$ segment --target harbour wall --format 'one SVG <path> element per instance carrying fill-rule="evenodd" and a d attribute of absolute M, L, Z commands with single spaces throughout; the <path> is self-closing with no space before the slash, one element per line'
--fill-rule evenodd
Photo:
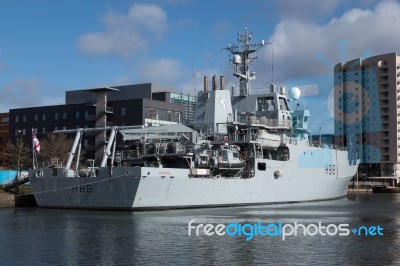
<path fill-rule="evenodd" d="M 14 207 L 15 205 L 15 203 L 14 194 L 10 193 L 5 193 L 7 192 L 0 191 L 0 208 L 9 207 Z"/>

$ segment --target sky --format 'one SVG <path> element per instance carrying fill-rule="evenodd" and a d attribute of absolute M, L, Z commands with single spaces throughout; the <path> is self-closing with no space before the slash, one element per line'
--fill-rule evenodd
<path fill-rule="evenodd" d="M 289 88 L 297 85 L 302 91 L 301 103 L 311 110 L 312 129 L 315 133 L 321 127 L 322 133 L 333 133 L 333 121 L 327 105 L 332 104 L 333 65 L 356 58 L 400 51 L 400 1 L 348 0 L 225 0 L 211 1 L 189 0 L 120 1 L 102 0 L 23 0 L 0 0 L 0 112 L 7 112 L 11 109 L 38 106 L 64 104 L 65 91 L 86 89 L 104 86 L 114 86 L 152 82 L 173 86 L 177 92 L 194 95 L 203 88 L 203 76 L 224 75 L 226 86 L 237 86 L 238 82 L 233 76 L 226 45 L 236 43 L 237 32 L 243 32 L 245 27 L 252 32 L 252 39 L 257 42 L 263 40 L 274 44 L 265 46 L 257 52 L 258 59 L 252 67 L 258 77 L 252 84 L 252 93 L 261 92 L 272 83 Z"/>

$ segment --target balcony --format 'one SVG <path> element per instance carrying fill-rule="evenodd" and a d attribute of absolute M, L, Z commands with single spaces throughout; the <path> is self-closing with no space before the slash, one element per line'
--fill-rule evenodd
<path fill-rule="evenodd" d="M 388 107 L 389 105 L 388 100 L 381 100 L 379 103 L 381 108 Z"/>
<path fill-rule="evenodd" d="M 106 106 L 106 108 L 105 112 L 109 114 L 113 114 L 113 107 Z"/>
<path fill-rule="evenodd" d="M 379 98 L 382 100 L 387 100 L 388 98 L 388 94 L 389 96 L 388 92 L 382 92 L 379 94 Z"/>

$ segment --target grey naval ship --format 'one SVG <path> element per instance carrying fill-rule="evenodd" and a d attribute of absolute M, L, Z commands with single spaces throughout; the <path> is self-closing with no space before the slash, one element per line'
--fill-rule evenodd
<path fill-rule="evenodd" d="M 255 79 L 255 73 L 250 71 L 249 67 L 256 57 L 249 57 L 263 46 L 264 42 L 255 43 L 251 41 L 251 33 L 246 29 L 244 33 L 239 33 L 236 44 L 227 46 L 231 59 L 234 75 L 239 81 L 239 95 L 231 95 L 231 91 L 224 89 L 224 80 L 221 76 L 219 89 L 214 75 L 212 79 L 212 88 L 208 90 L 208 80 L 205 76 L 204 90 L 198 93 L 195 120 L 191 127 L 180 124 L 152 127 L 137 126 L 125 127 L 102 127 L 57 131 L 63 133 L 77 133 L 65 165 L 55 164 L 46 168 L 36 168 L 29 171 L 29 177 L 34 195 L 39 207 L 62 208 L 139 210 L 250 205 L 326 200 L 346 196 L 349 181 L 355 176 L 359 162 L 350 156 L 346 149 L 310 140 L 309 120 L 311 111 L 297 104 L 295 108 L 289 108 L 300 98 L 300 90 L 296 87 L 288 89 L 271 84 L 263 94 L 250 94 L 250 81 Z M 108 137 L 98 165 L 92 159 L 90 167 L 80 168 L 71 162 L 79 161 L 81 136 L 87 133 Z"/>

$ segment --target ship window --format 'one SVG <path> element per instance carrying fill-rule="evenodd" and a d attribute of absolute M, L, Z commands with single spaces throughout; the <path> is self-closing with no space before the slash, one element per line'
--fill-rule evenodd
<path fill-rule="evenodd" d="M 226 150 L 223 150 L 222 153 L 223 161 L 228 161 L 228 155 Z"/>
<path fill-rule="evenodd" d="M 263 171 L 267 170 L 266 169 L 266 163 L 258 163 L 258 170 Z"/>
<path fill-rule="evenodd" d="M 239 158 L 239 153 L 237 152 L 233 152 L 233 158 Z"/>
<path fill-rule="evenodd" d="M 286 98 L 279 97 L 279 103 L 281 110 L 289 110 L 287 103 L 285 99 Z"/>

